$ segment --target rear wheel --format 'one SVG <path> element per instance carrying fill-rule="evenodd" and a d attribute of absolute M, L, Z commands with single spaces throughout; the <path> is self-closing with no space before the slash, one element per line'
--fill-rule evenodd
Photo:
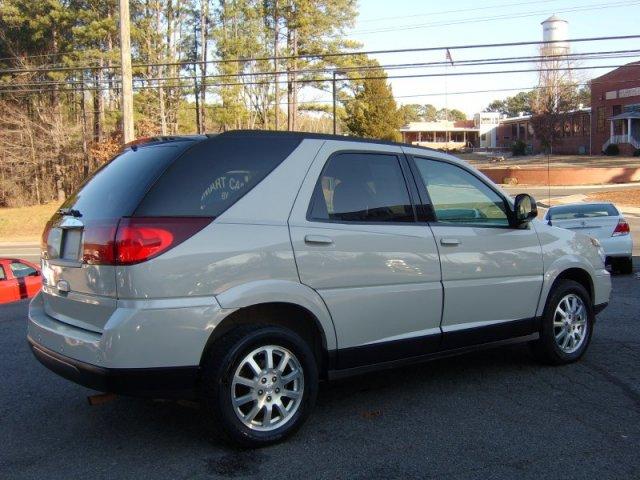
<path fill-rule="evenodd" d="M 531 344 L 534 353 L 538 359 L 546 363 L 558 365 L 574 362 L 580 358 L 586 350 L 591 338 L 595 317 L 589 294 L 581 284 L 571 280 L 561 280 L 554 287 L 549 296 L 542 320 L 542 328 L 540 334 L 540 339 Z"/>
<path fill-rule="evenodd" d="M 203 367 L 203 392 L 206 411 L 217 429 L 222 431 L 230 441 L 244 447 L 260 447 L 280 441 L 292 434 L 301 426 L 313 407 L 317 393 L 318 373 L 315 357 L 306 342 L 293 332 L 280 327 L 242 326 L 232 331 L 214 345 L 212 354 Z"/>

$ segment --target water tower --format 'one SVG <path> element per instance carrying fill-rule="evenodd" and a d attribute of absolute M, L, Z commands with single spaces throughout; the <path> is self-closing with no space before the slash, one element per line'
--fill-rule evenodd
<path fill-rule="evenodd" d="M 565 55 L 569 53 L 568 32 L 568 22 L 554 15 L 541 22 L 543 29 L 543 44 L 541 50 L 542 56 L 550 56 Z"/>

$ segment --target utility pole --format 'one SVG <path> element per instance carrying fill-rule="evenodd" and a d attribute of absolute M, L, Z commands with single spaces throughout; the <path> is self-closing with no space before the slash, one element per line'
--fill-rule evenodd
<path fill-rule="evenodd" d="M 134 140 L 133 107 L 132 73 L 131 60 L 130 23 L 129 0 L 119 0 L 119 13 L 120 35 L 122 88 L 121 89 L 122 99 L 121 104 L 123 135 L 123 140 L 125 144 Z"/>
<path fill-rule="evenodd" d="M 347 72 L 340 70 L 333 70 L 332 75 L 332 94 L 333 100 L 332 98 L 333 108 L 333 135 L 337 134 L 337 92 L 336 79 L 337 75 L 345 75 Z"/>
<path fill-rule="evenodd" d="M 274 113 L 274 126 L 276 131 L 279 130 L 279 113 L 280 91 L 278 81 L 278 52 L 279 30 L 278 5 L 278 0 L 274 0 L 274 73 L 275 71 L 274 80 L 274 100 L 275 104 Z"/>

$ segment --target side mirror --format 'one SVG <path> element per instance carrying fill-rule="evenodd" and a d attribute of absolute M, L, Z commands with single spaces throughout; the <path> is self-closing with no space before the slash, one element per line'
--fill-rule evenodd
<path fill-rule="evenodd" d="M 519 194 L 515 197 L 514 208 L 514 219 L 516 226 L 521 226 L 526 224 L 537 217 L 538 213 L 535 199 L 530 194 Z"/>

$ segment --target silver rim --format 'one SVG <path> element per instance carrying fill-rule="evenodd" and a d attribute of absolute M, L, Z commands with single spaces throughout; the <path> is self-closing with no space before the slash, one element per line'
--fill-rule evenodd
<path fill-rule="evenodd" d="M 578 350 L 584 342 L 587 335 L 587 311 L 583 301 L 577 294 L 569 294 L 561 299 L 555 311 L 553 322 L 554 332 L 556 342 L 560 349 L 565 353 L 572 353 Z"/>
<path fill-rule="evenodd" d="M 281 427 L 291 420 L 298 409 L 302 400 L 304 389 L 304 376 L 302 368 L 298 360 L 292 352 L 281 346 L 269 345 L 255 349 L 243 358 L 235 372 L 232 383 L 231 394 L 232 405 L 238 418 L 245 426 L 254 430 L 265 431 L 270 431 Z"/>

